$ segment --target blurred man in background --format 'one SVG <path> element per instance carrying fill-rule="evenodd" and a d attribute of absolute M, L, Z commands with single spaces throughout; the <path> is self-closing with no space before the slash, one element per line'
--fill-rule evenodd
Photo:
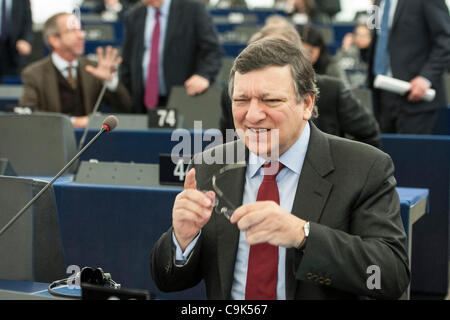
<path fill-rule="evenodd" d="M 105 100 L 108 106 L 122 112 L 129 112 L 131 108 L 131 99 L 125 87 L 119 83 L 118 75 L 114 70 L 118 68 L 121 60 L 116 49 L 109 47 L 105 49 L 97 48 L 98 63 L 94 63 L 83 56 L 85 43 L 85 36 L 79 20 L 73 15 L 68 13 L 59 13 L 48 19 L 44 25 L 44 40 L 51 50 L 51 55 L 28 66 L 22 73 L 22 80 L 24 88 L 19 104 L 23 106 L 31 107 L 38 111 L 60 112 L 72 116 L 72 122 L 75 127 L 85 127 L 88 122 L 88 114 L 91 113 L 104 83 L 106 82 Z"/>
<path fill-rule="evenodd" d="M 447 105 L 444 81 L 443 75 L 450 62 L 450 20 L 449 11 L 444 1 L 440 0 L 378 0 L 374 2 L 379 8 L 381 13 L 380 28 L 372 31 L 373 38 L 371 50 L 369 69 L 369 86 L 373 86 L 373 81 L 377 75 L 384 75 L 410 82 L 411 87 L 407 95 L 403 96 L 382 90 L 374 90 L 374 110 L 382 132 L 389 133 L 431 134 L 435 123 L 438 109 Z M 428 102 L 423 100 L 425 93 L 428 88 L 436 89 L 436 95 L 433 101 Z"/>
<path fill-rule="evenodd" d="M 222 53 L 217 34 L 211 18 L 203 3 L 190 0 L 142 0 L 142 2 L 131 8 L 125 19 L 125 38 L 123 48 L 123 63 L 121 67 L 121 78 L 133 97 L 133 107 L 135 112 L 144 113 L 149 109 L 166 105 L 172 87 L 185 85 L 187 94 L 192 95 L 203 93 L 211 84 L 220 70 Z"/>

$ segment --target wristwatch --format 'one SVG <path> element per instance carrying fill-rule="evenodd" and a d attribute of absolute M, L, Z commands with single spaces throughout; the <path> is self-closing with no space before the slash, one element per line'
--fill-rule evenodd
<path fill-rule="evenodd" d="M 303 240 L 297 248 L 298 250 L 302 250 L 303 251 L 305 249 L 308 236 L 309 236 L 310 228 L 310 223 L 309 221 L 304 224 L 303 228 L 305 236 Z"/>

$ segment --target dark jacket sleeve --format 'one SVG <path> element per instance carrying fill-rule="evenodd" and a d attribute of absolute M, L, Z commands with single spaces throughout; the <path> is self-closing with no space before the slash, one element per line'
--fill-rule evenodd
<path fill-rule="evenodd" d="M 447 69 L 450 61 L 450 18 L 449 11 L 444 1 L 436 0 L 432 0 L 430 1 L 423 1 L 423 6 L 427 27 L 430 32 L 430 36 L 433 41 L 432 48 L 425 64 L 420 71 L 420 75 L 431 81 L 434 86 L 439 82 L 443 72 Z"/>
<path fill-rule="evenodd" d="M 312 269 L 319 274 L 327 276 L 331 282 L 331 287 L 369 297 L 383 299 L 398 299 L 407 287 L 410 279 L 410 274 L 406 246 L 406 237 L 400 215 L 400 205 L 398 195 L 395 189 L 394 167 L 392 161 L 388 155 L 374 157 L 371 169 L 368 172 L 364 186 L 354 204 L 350 219 L 351 223 L 349 233 L 316 223 L 311 223 L 310 232 L 307 245 L 296 273 L 297 280 L 311 282 L 305 275 Z M 375 268 L 379 270 L 380 288 L 374 289 L 368 284 L 369 279 Z"/>
<path fill-rule="evenodd" d="M 208 79 L 212 84 L 219 72 L 221 67 L 221 61 L 223 54 L 216 30 L 211 17 L 202 3 L 194 3 L 197 7 L 195 11 L 195 17 L 192 18 L 192 23 L 195 23 L 196 36 L 198 37 L 197 45 L 199 49 L 196 59 L 196 64 L 194 74 L 202 76 Z"/>
<path fill-rule="evenodd" d="M 172 235 L 173 230 L 172 226 L 167 232 L 163 234 L 152 249 L 150 261 L 152 279 L 160 290 L 164 292 L 178 291 L 190 288 L 196 285 L 201 281 L 202 277 L 199 265 L 200 261 L 200 257 L 201 235 L 198 241 L 187 261 L 183 266 L 177 266 L 175 263 L 175 245 L 173 244 Z"/>
<path fill-rule="evenodd" d="M 31 44 L 33 40 L 32 21 L 32 16 L 30 2 L 29 0 L 23 0 L 23 21 L 20 21 L 21 27 L 21 32 L 18 39 L 22 39 L 26 41 Z"/>
<path fill-rule="evenodd" d="M 113 92 L 107 90 L 105 93 L 105 102 L 117 112 L 128 113 L 132 112 L 132 102 L 130 94 L 126 88 L 123 84 L 119 82 L 117 89 Z"/>

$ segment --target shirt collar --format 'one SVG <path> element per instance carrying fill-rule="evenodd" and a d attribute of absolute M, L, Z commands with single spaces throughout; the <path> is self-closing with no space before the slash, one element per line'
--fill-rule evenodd
<path fill-rule="evenodd" d="M 54 51 L 51 55 L 51 58 L 53 63 L 60 72 L 62 72 L 66 70 L 69 65 L 69 62 L 64 59 L 56 53 Z M 71 61 L 72 67 L 77 68 L 78 66 L 78 60 Z"/>
<path fill-rule="evenodd" d="M 288 168 L 295 173 L 300 174 L 303 164 L 306 153 L 308 147 L 310 135 L 310 125 L 307 121 L 305 127 L 301 135 L 297 141 L 285 152 L 278 159 L 284 166 Z M 254 177 L 261 167 L 267 160 L 249 151 L 249 158 L 248 171 L 250 178 Z"/>
<path fill-rule="evenodd" d="M 165 0 L 161 5 L 159 8 L 160 14 L 160 16 L 164 17 L 168 15 L 170 7 L 171 1 L 172 0 Z M 153 18 L 156 10 L 157 9 L 151 6 L 147 6 L 147 13 L 151 13 Z"/>

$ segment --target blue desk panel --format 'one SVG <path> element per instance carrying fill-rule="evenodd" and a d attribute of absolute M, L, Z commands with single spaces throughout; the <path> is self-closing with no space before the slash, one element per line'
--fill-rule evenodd
<path fill-rule="evenodd" d="M 395 165 L 395 176 L 399 186 L 407 187 L 428 188 L 430 193 L 429 201 L 430 205 L 430 212 L 415 224 L 412 239 L 414 243 L 412 253 L 412 276 L 411 291 L 446 295 L 448 288 L 449 237 L 450 191 L 450 136 L 382 134 L 382 149 L 392 157 Z"/>
<path fill-rule="evenodd" d="M 0 279 L 0 290 L 4 290 L 30 294 L 38 296 L 49 297 L 53 297 L 53 295 L 48 292 L 49 283 L 33 282 L 26 281 L 10 280 Z M 53 288 L 53 290 L 59 293 L 70 295 L 81 296 L 81 288 L 69 288 L 65 285 Z M 22 299 L 21 297 L 17 299 Z"/>
<path fill-rule="evenodd" d="M 397 191 L 401 200 L 401 216 L 404 228 L 409 238 L 409 224 L 412 223 L 410 217 L 410 209 L 420 202 L 422 200 L 429 197 L 429 190 L 420 188 L 405 188 L 397 187 Z M 427 201 L 426 209 L 424 214 L 429 212 L 429 202 Z"/>
<path fill-rule="evenodd" d="M 3 290 L 16 291 L 26 293 L 34 293 L 41 292 L 45 290 L 47 290 L 49 284 L 47 283 L 34 282 L 24 281 L 10 280 L 0 279 L 0 289 Z"/>
<path fill-rule="evenodd" d="M 203 284 L 185 292 L 169 294 L 162 294 L 156 287 L 151 279 L 150 270 L 150 254 L 153 246 L 159 238 L 171 225 L 171 209 L 176 195 L 180 190 L 172 190 L 149 188 L 127 187 L 118 187 L 69 183 L 67 184 L 58 184 L 54 186 L 60 220 L 60 227 L 66 265 L 90 266 L 94 268 L 102 267 L 105 272 L 111 273 L 113 279 L 124 287 L 145 289 L 155 293 L 160 297 L 192 299 L 205 297 Z"/>
<path fill-rule="evenodd" d="M 145 289 L 156 294 L 159 298 L 174 299 L 205 299 L 205 292 L 203 282 L 194 288 L 182 292 L 172 293 L 162 293 L 156 287 L 151 278 L 150 271 L 150 253 L 152 248 L 161 235 L 171 226 L 171 216 L 172 206 L 176 195 L 181 189 L 170 190 L 159 188 L 124 187 L 70 183 L 57 183 L 54 187 L 60 221 L 60 227 L 66 265 L 72 265 L 96 267 L 102 267 L 105 272 L 111 273 L 113 279 L 124 287 L 130 288 Z M 407 214 L 411 205 L 427 195 L 423 190 L 410 190 L 401 194 L 401 208 Z"/>
<path fill-rule="evenodd" d="M 435 125 L 433 129 L 433 134 L 436 135 L 450 135 L 450 106 L 448 106 L 444 108 L 440 108 L 438 111 L 437 119 Z"/>
<path fill-rule="evenodd" d="M 105 134 L 89 147 L 81 157 L 82 160 L 96 159 L 100 161 L 110 161 L 144 163 L 159 163 L 159 153 L 171 154 L 173 148 L 180 143 L 184 143 L 190 141 L 191 148 L 186 149 L 193 151 L 202 152 L 203 148 L 215 142 L 215 140 L 206 140 L 212 136 L 183 129 L 185 134 L 181 137 L 176 135 L 172 140 L 172 130 L 143 130 L 139 131 L 121 130 L 117 130 Z M 83 133 L 83 129 L 75 129 L 77 146 Z M 94 130 L 90 130 L 85 141 L 86 144 L 98 131 Z"/>

